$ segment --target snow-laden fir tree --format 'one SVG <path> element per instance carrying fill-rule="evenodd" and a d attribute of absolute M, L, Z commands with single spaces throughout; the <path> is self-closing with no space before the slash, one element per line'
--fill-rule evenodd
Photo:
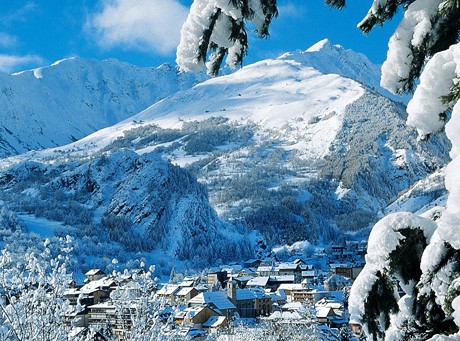
<path fill-rule="evenodd" d="M 202 69 L 205 63 L 210 74 L 216 75 L 226 55 L 226 63 L 233 68 L 241 64 L 244 56 L 247 52 L 248 42 L 246 27 L 246 21 L 250 21 L 256 26 L 255 30 L 259 38 L 268 37 L 268 28 L 273 18 L 277 16 L 276 0 L 195 0 L 192 5 L 187 19 L 181 31 L 181 40 L 177 50 L 177 63 L 183 70 L 196 72 Z M 209 55 L 209 63 L 205 62 Z"/>
<path fill-rule="evenodd" d="M 445 210 L 437 209 L 423 217 L 402 213 L 385 218 L 376 225 L 370 237 L 366 267 L 353 286 L 350 296 L 350 310 L 353 319 L 362 323 L 365 331 L 373 339 L 402 340 L 460 340 L 460 103 L 460 46 L 458 42 L 460 25 L 460 2 L 456 0 L 374 0 L 365 18 L 357 25 L 364 33 L 392 18 L 398 10 L 404 10 L 404 16 L 390 40 L 387 59 L 382 67 L 382 85 L 395 93 L 403 93 L 417 88 L 408 106 L 408 124 L 418 129 L 420 136 L 424 138 L 444 129 L 452 144 L 451 161 L 446 170 L 446 187 L 450 193 Z M 259 35 L 264 36 L 272 19 L 277 14 L 275 1 L 243 0 L 239 1 L 195 0 L 188 19 L 182 30 L 182 37 L 178 52 L 177 62 L 184 70 L 196 70 L 202 68 L 209 52 L 216 51 L 210 56 L 209 71 L 216 74 L 225 54 L 230 54 L 227 63 L 233 66 L 239 64 L 247 49 L 247 38 L 244 24 L 245 20 L 256 20 Z M 340 8 L 345 6 L 347 0 L 324 0 L 329 6 Z M 404 294 L 400 299 L 396 291 L 396 282 L 400 282 Z"/>
<path fill-rule="evenodd" d="M 458 156 L 460 147 L 460 113 L 458 83 L 460 72 L 460 47 L 457 42 L 460 26 L 460 3 L 455 0 L 376 1 L 359 27 L 367 33 L 375 24 L 381 24 L 393 16 L 399 6 L 405 9 L 404 16 L 390 41 L 387 59 L 382 67 L 382 85 L 395 93 L 401 93 L 413 89 L 420 75 L 420 82 L 408 107 L 408 124 L 418 129 L 420 137 L 424 138 L 445 128 L 447 136 L 452 143 L 451 156 L 452 160 L 446 170 L 446 188 L 450 191 L 446 207 L 433 230 L 429 217 L 422 219 L 401 213 L 390 219 L 386 218 L 375 226 L 369 241 L 372 246 L 375 231 L 384 226 L 386 238 L 398 238 L 397 242 L 390 247 L 380 239 L 375 249 L 368 249 L 366 269 L 353 286 L 350 299 L 350 308 L 353 318 L 361 321 L 368 332 L 374 339 L 383 338 L 388 340 L 419 339 L 460 339 L 460 177 L 460 160 Z M 382 294 L 385 288 L 380 284 L 383 279 L 387 280 L 397 277 L 405 294 L 400 298 Z M 379 252 L 387 253 L 386 262 L 376 261 L 374 255 Z M 397 303 L 384 305 L 372 304 L 374 300 Z M 433 216 L 438 217 L 441 213 L 438 209 Z M 395 288 L 393 283 L 388 289 Z M 422 231 L 418 234 L 412 231 Z"/>

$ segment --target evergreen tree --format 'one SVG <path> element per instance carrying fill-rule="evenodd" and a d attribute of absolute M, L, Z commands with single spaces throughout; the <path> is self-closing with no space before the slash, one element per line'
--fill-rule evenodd
<path fill-rule="evenodd" d="M 227 55 L 226 63 L 232 67 L 240 66 L 247 51 L 248 43 L 245 21 L 251 21 L 256 27 L 255 31 L 259 38 L 263 38 L 269 35 L 268 28 L 273 18 L 278 16 L 276 0 L 194 0 L 188 18 L 181 31 L 181 41 L 177 50 L 177 62 L 182 69 L 195 72 L 203 68 L 209 54 L 209 61 L 206 65 L 210 74 L 216 75 L 226 55 Z"/>
<path fill-rule="evenodd" d="M 413 90 L 427 58 L 447 49 L 458 41 L 460 5 L 457 0 L 375 0 L 365 18 L 358 24 L 358 28 L 368 34 L 374 26 L 379 25 L 392 18 L 401 7 L 405 11 L 405 15 L 390 41 L 387 61 L 383 65 L 382 85 L 392 91 L 399 93 Z M 207 57 L 209 57 L 208 69 L 209 73 L 216 75 L 226 54 L 228 64 L 233 67 L 240 65 L 248 48 L 248 42 L 245 22 L 250 21 L 256 25 L 255 33 L 261 38 L 269 36 L 269 24 L 278 14 L 276 0 L 195 0 L 181 32 L 181 40 L 177 52 L 177 63 L 183 69 L 189 71 L 198 71 L 205 65 Z M 346 0 L 325 0 L 326 4 L 340 9 L 346 5 Z"/>
<path fill-rule="evenodd" d="M 404 10 L 404 16 L 390 41 L 387 59 L 382 68 L 382 85 L 394 93 L 401 93 L 416 90 L 408 108 L 408 124 L 417 128 L 421 137 L 425 137 L 444 129 L 452 144 L 451 161 L 446 170 L 446 186 L 449 191 L 449 196 L 445 210 L 436 224 L 427 219 L 401 213 L 378 222 L 371 235 L 381 235 L 374 247 L 369 247 L 366 267 L 355 283 L 350 296 L 350 309 L 353 318 L 361 321 L 367 334 L 374 339 L 402 340 L 427 339 L 435 340 L 460 339 L 460 103 L 460 47 L 458 43 L 460 24 L 460 4 L 458 0 L 375 0 L 365 18 L 357 26 L 367 34 L 375 25 L 382 25 L 400 9 Z M 248 20 L 256 21 L 258 34 L 263 37 L 268 34 L 268 26 L 277 13 L 275 0 L 258 1 L 243 0 L 239 1 L 195 0 L 188 19 L 182 30 L 182 38 L 178 50 L 177 61 L 181 68 L 195 71 L 204 67 L 207 54 L 211 52 L 208 70 L 215 75 L 226 53 L 228 65 L 233 66 L 239 65 L 248 47 L 244 23 Z M 395 294 L 396 286 L 392 277 L 398 278 L 405 294 L 400 300 Z M 347 0 L 325 0 L 326 4 L 338 8 L 345 6 Z"/>
<path fill-rule="evenodd" d="M 446 170 L 446 187 L 450 192 L 445 210 L 437 223 L 436 229 L 426 246 L 419 242 L 412 250 L 422 250 L 420 260 L 414 258 L 410 264 L 416 264 L 418 275 L 410 280 L 415 286 L 398 301 L 399 313 L 392 313 L 390 325 L 379 325 L 386 339 L 451 339 L 459 339 L 460 313 L 460 183 L 459 178 L 460 160 L 459 156 L 460 144 L 460 113 L 458 80 L 460 76 L 460 47 L 457 42 L 460 25 L 460 3 L 452 0 L 439 1 L 417 0 L 415 1 L 375 1 L 374 5 L 359 27 L 366 31 L 376 24 L 381 24 L 393 15 L 398 6 L 402 5 L 405 9 L 404 17 L 390 41 L 388 57 L 382 68 L 382 85 L 394 92 L 400 93 L 413 89 L 420 75 L 420 82 L 408 107 L 408 124 L 418 129 L 420 137 L 424 138 L 445 128 L 447 136 L 452 143 L 451 155 L 452 159 Z M 364 310 L 364 314 L 357 314 L 365 325 L 371 322 L 366 314 L 376 306 Z M 401 258 L 392 262 L 388 269 L 393 271 L 408 258 Z M 357 294 L 362 286 L 355 284 L 354 297 L 352 292 L 352 300 L 362 296 L 362 292 Z M 366 292 L 371 295 L 376 293 L 375 288 L 368 288 Z M 367 274 L 363 273 L 360 280 L 370 279 Z"/>

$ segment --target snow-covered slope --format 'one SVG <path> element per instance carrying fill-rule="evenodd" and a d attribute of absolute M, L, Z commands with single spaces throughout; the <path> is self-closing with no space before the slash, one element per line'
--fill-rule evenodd
<path fill-rule="evenodd" d="M 194 75 L 179 73 L 176 68 L 166 64 L 156 68 L 142 68 L 113 60 L 99 61 L 93 59 L 71 58 L 57 62 L 50 66 L 11 75 L 0 74 L 0 105 L 2 109 L 0 115 L 0 156 L 13 155 L 35 149 L 54 147 L 75 141 L 104 127 L 110 126 L 139 112 L 158 100 L 178 91 L 189 87 L 206 78 L 202 75 Z"/>
<path fill-rule="evenodd" d="M 211 203 L 220 215 L 243 227 L 259 230 L 270 243 L 290 243 L 297 240 L 319 241 L 337 238 L 341 230 L 358 230 L 374 223 L 380 211 L 414 184 L 445 164 L 449 147 L 443 136 L 434 136 L 427 143 L 417 143 L 415 131 L 406 127 L 404 106 L 385 97 L 378 87 L 378 70 L 364 56 L 323 41 L 304 52 L 286 54 L 279 58 L 266 60 L 248 66 L 230 75 L 208 80 L 163 99 L 137 115 L 71 144 L 54 149 L 30 153 L 3 160 L 1 167 L 7 171 L 9 166 L 29 160 L 42 163 L 65 164 L 70 159 L 80 162 L 109 156 L 121 149 L 130 149 L 142 156 L 155 152 L 194 173 L 200 181 L 208 186 Z"/>
<path fill-rule="evenodd" d="M 437 206 L 441 207 L 446 205 L 447 195 L 447 191 L 445 187 L 445 169 L 443 168 L 418 181 L 410 188 L 405 192 L 400 194 L 396 200 L 388 205 L 383 213 L 386 215 L 392 213 L 405 211 L 420 214 L 424 213 Z"/>
<path fill-rule="evenodd" d="M 335 45 L 325 38 L 304 51 L 290 52 L 282 55 L 278 59 L 292 60 L 296 60 L 305 65 L 308 65 L 325 74 L 338 74 L 364 84 L 368 87 L 377 91 L 387 97 L 398 102 L 407 102 L 407 97 L 396 96 L 380 86 L 380 66 L 371 63 L 365 55 L 358 53 L 352 50 L 346 49 L 339 45 Z"/>
<path fill-rule="evenodd" d="M 317 123 L 313 133 L 320 132 L 321 141 L 304 138 L 299 139 L 295 134 L 290 134 L 294 143 L 299 143 L 298 148 L 311 151 L 316 156 L 323 156 L 328 150 L 329 145 L 340 127 L 340 117 L 336 117 L 335 113 L 343 111 L 346 106 L 364 94 L 364 88 L 354 80 L 342 77 L 338 74 L 324 74 L 311 66 L 295 59 L 290 59 L 285 55 L 280 58 L 272 60 L 265 60 L 246 67 L 232 75 L 211 79 L 187 90 L 179 92 L 164 100 L 159 101 L 143 112 L 116 125 L 102 130 L 75 143 L 56 150 L 65 152 L 72 150 L 92 153 L 98 148 L 102 148 L 117 137 L 122 135 L 125 130 L 154 123 L 162 128 L 181 128 L 183 121 L 201 120 L 218 116 L 237 121 L 252 122 L 269 131 L 282 131 L 284 124 L 292 124 L 293 128 L 302 130 L 313 122 Z M 330 44 L 324 44 L 325 49 Z"/>
<path fill-rule="evenodd" d="M 17 164 L 0 175 L 1 201 L 17 212 L 24 212 L 53 221 L 59 221 L 70 228 L 64 232 L 77 238 L 77 248 L 84 248 L 86 255 L 103 254 L 108 257 L 112 246 L 108 247 L 106 243 L 117 243 L 126 252 L 148 252 L 154 254 L 157 262 L 163 261 L 163 266 L 178 267 L 185 262 L 191 267 L 204 267 L 217 262 L 216 254 L 222 260 L 242 259 L 253 256 L 255 238 L 248 238 L 250 234 L 240 233 L 231 225 L 220 219 L 209 203 L 206 189 L 188 172 L 163 160 L 157 153 L 139 155 L 132 151 L 121 150 L 108 155 L 84 161 L 73 161 L 52 165 L 30 162 Z M 112 255 L 119 259 L 125 256 L 121 253 Z M 53 228 L 48 228 L 48 235 L 53 235 Z M 46 231 L 34 231 L 42 234 Z"/>

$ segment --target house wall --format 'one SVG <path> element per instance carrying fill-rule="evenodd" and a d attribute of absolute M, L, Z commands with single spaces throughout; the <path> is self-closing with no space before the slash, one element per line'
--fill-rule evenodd
<path fill-rule="evenodd" d="M 255 301 L 253 300 L 238 300 L 236 303 L 237 311 L 241 318 L 252 318 L 256 317 L 255 306 Z"/>
<path fill-rule="evenodd" d="M 206 322 L 211 316 L 219 316 L 219 314 L 213 310 L 208 308 L 209 307 L 206 307 L 203 309 L 191 319 L 189 321 L 190 323 L 197 324 L 202 324 Z"/>
<path fill-rule="evenodd" d="M 339 267 L 335 268 L 335 274 L 343 276 L 348 278 L 352 278 L 352 268 L 350 267 Z"/>
<path fill-rule="evenodd" d="M 272 311 L 272 302 L 271 298 L 257 298 L 255 301 L 255 311 L 256 317 L 259 316 L 268 316 Z"/>

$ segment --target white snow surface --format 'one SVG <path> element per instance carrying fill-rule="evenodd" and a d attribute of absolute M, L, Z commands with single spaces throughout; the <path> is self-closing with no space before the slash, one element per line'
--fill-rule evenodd
<path fill-rule="evenodd" d="M 349 304 L 350 320 L 361 321 L 364 314 L 364 305 L 370 290 L 376 279 L 376 272 L 389 268 L 390 262 L 389 255 L 400 243 L 405 237 L 397 230 L 410 228 L 422 230 L 427 240 L 430 240 L 436 228 L 436 224 L 432 221 L 410 213 L 404 212 L 400 213 L 391 214 L 380 220 L 373 228 L 369 237 L 366 258 L 366 265 L 354 283 L 350 293 Z M 410 283 L 406 286 L 409 290 Z"/>
<path fill-rule="evenodd" d="M 427 340 L 428 341 L 460 341 L 460 333 L 455 333 L 457 334 L 447 335 L 440 335 L 438 334 Z"/>
<path fill-rule="evenodd" d="M 109 126 L 138 113 L 153 103 L 173 93 L 190 87 L 206 78 L 203 74 L 196 75 L 181 73 L 173 66 L 165 64 L 157 68 L 143 68 L 114 60 L 103 61 L 75 57 L 56 62 L 50 66 L 11 75 L 0 73 L 0 106 L 2 110 L 0 122 L 0 156 L 19 154 L 30 150 L 54 147 L 75 141 L 102 128 Z"/>
<path fill-rule="evenodd" d="M 382 268 L 386 268 L 389 264 L 389 254 L 399 245 L 401 240 L 405 238 L 398 230 L 410 228 L 415 229 L 421 229 L 425 236 L 426 240 L 430 240 L 437 226 L 434 222 L 425 218 L 406 212 L 391 214 L 382 219 L 373 227 L 368 240 L 368 246 L 366 258 L 366 263 L 376 265 Z"/>
<path fill-rule="evenodd" d="M 411 49 L 412 46 L 417 47 L 422 45 L 423 41 L 429 34 L 432 28 L 431 24 L 433 17 L 437 14 L 440 0 L 419 0 L 410 4 L 404 14 L 404 16 L 395 32 L 390 39 L 389 43 L 389 47 L 386 60 L 382 66 L 382 74 L 381 85 L 395 94 L 400 87 L 400 80 L 409 78 L 410 66 L 413 60 L 413 52 Z"/>
<path fill-rule="evenodd" d="M 228 49 L 228 55 L 225 63 L 234 69 L 237 65 L 237 56 L 243 54 L 246 49 L 238 40 L 234 41 L 228 36 L 231 31 L 231 20 L 238 22 L 243 21 L 243 14 L 240 9 L 235 7 L 231 1 L 223 0 L 195 0 L 192 4 L 186 21 L 181 30 L 181 40 L 177 49 L 176 62 L 183 70 L 197 72 L 201 70 L 205 65 L 206 61 L 202 59 L 198 59 L 197 55 L 203 40 L 204 31 L 213 26 L 212 33 L 208 40 L 217 45 Z M 261 0 L 250 0 L 247 5 L 253 12 L 252 22 L 255 26 L 255 31 L 260 32 L 265 20 L 265 16 L 262 9 Z M 215 22 L 212 24 L 212 17 L 216 17 Z M 216 56 L 210 55 L 211 60 Z"/>
<path fill-rule="evenodd" d="M 445 169 L 439 169 L 428 176 L 416 182 L 413 186 L 403 193 L 401 193 L 396 200 L 387 206 L 383 213 L 384 215 L 398 212 L 412 212 L 418 215 L 422 215 L 436 207 L 445 206 L 447 198 L 447 194 L 444 183 L 445 179 Z M 442 195 L 438 196 L 440 192 Z"/>
<path fill-rule="evenodd" d="M 454 315 L 454 320 L 457 326 L 459 326 L 460 324 L 460 296 L 459 296 L 455 298 L 452 303 L 452 308 L 453 306 L 455 313 L 454 311 L 453 317 Z M 459 338 L 460 340 L 460 337 Z"/>
<path fill-rule="evenodd" d="M 439 234 L 442 239 L 449 242 L 455 249 L 460 249 L 460 172 L 460 135 L 459 131 L 460 123 L 460 105 L 458 101 L 453 107 L 450 119 L 447 123 L 440 119 L 439 115 L 448 110 L 452 103 L 441 104 L 440 97 L 448 94 L 453 80 L 456 81 L 460 75 L 460 44 L 455 44 L 445 51 L 437 53 L 427 64 L 420 80 L 420 84 L 408 106 L 408 124 L 416 126 L 420 134 L 426 134 L 438 131 L 445 125 L 446 135 L 452 143 L 452 148 L 450 154 L 452 160 L 447 167 L 445 182 L 449 195 L 447 201 L 446 210 L 439 224 Z"/>
<path fill-rule="evenodd" d="M 236 122 L 253 122 L 266 130 L 277 131 L 287 124 L 292 124 L 299 133 L 304 132 L 308 126 L 308 133 L 315 137 L 310 139 L 291 143 L 291 148 L 308 151 L 312 158 L 319 158 L 328 153 L 330 145 L 340 128 L 342 117 L 333 113 L 342 113 L 346 106 L 364 94 L 364 88 L 359 82 L 338 75 L 353 76 L 367 65 L 372 73 L 378 72 L 363 55 L 348 51 L 342 56 L 343 71 L 337 63 L 332 67 L 332 57 L 328 57 L 332 51 L 343 48 L 334 47 L 328 42 L 324 42 L 323 48 L 292 55 L 284 55 L 277 59 L 265 60 L 248 66 L 230 75 L 214 78 L 161 100 L 137 115 L 108 128 L 102 129 L 72 144 L 38 153 L 38 157 L 54 157 L 63 152 L 83 155 L 101 148 L 113 141 L 125 131 L 143 125 L 156 124 L 164 128 L 177 128 L 182 126 L 183 121 L 202 120 L 213 116 L 225 117 Z M 308 120 L 323 117 L 329 118 L 309 126 Z M 358 66 L 350 67 L 357 62 Z"/>
<path fill-rule="evenodd" d="M 334 44 L 328 39 L 323 39 L 303 52 L 299 51 L 282 55 L 279 59 L 288 59 L 293 58 L 313 67 L 323 73 L 329 73 L 338 74 L 355 80 L 365 85 L 370 88 L 374 89 L 381 94 L 397 102 L 407 103 L 409 96 L 404 96 L 394 95 L 380 85 L 381 69 L 379 65 L 372 64 L 366 56 L 349 49 L 346 49 L 340 45 Z"/>
<path fill-rule="evenodd" d="M 421 136 L 439 131 L 444 127 L 445 121 L 441 120 L 439 115 L 443 113 L 449 108 L 449 104 L 444 104 L 440 101 L 440 97 L 447 95 L 452 84 L 452 80 L 460 74 L 460 69 L 457 63 L 458 58 L 460 58 L 460 48 L 457 44 L 447 50 L 436 54 L 427 64 L 420 78 L 420 83 L 415 91 L 412 99 L 409 103 L 407 109 L 408 115 L 407 124 L 418 129 Z"/>
<path fill-rule="evenodd" d="M 450 162 L 446 169 L 446 187 L 449 192 L 449 195 L 447 200 L 446 209 L 439 224 L 438 231 L 442 239 L 449 242 L 455 249 L 460 249 L 460 172 L 459 174 L 460 166 L 460 157 L 458 156 Z M 459 107 L 459 104 L 455 105 Z"/>
<path fill-rule="evenodd" d="M 52 237 L 54 234 L 54 227 L 62 227 L 62 223 L 56 222 L 51 221 L 43 218 L 38 218 L 32 215 L 23 214 L 18 216 L 25 224 L 29 231 L 35 233 L 39 235 L 43 238 Z"/>
<path fill-rule="evenodd" d="M 76 158 L 90 158 L 122 148 L 132 149 L 139 155 L 149 154 L 158 148 L 169 149 L 161 155 L 177 165 L 199 167 L 199 180 L 210 185 L 210 200 L 217 212 L 241 217 L 241 210 L 250 209 L 250 198 L 245 197 L 236 201 L 220 200 L 226 189 L 221 186 L 212 187 L 213 182 L 227 179 L 234 181 L 240 176 L 276 167 L 266 188 L 275 192 L 287 185 L 297 191 L 301 203 L 316 199 L 308 189 L 308 183 L 331 171 L 333 178 L 348 177 L 348 182 L 342 182 L 335 200 L 356 202 L 355 208 L 368 212 L 376 212 L 384 208 L 390 200 L 443 161 L 442 153 L 429 145 L 428 152 L 416 147 L 415 133 L 404 126 L 403 106 L 397 105 L 376 92 L 385 93 L 378 85 L 379 69 L 362 55 L 333 44 L 327 40 L 322 40 L 305 51 L 285 54 L 278 58 L 265 60 L 245 67 L 235 73 L 206 81 L 162 99 L 139 114 L 110 127 L 98 131 L 74 143 L 52 149 L 29 153 L 1 160 L 0 167 L 4 169 L 16 163 L 28 160 L 50 163 L 66 162 Z M 212 118 L 228 119 L 225 128 L 243 131 L 247 135 L 238 135 L 236 139 L 213 146 L 214 150 L 203 152 L 186 151 L 188 134 L 194 134 L 183 127 L 192 122 L 203 122 Z M 152 127 L 159 127 L 164 134 L 167 129 L 175 129 L 183 134 L 175 139 L 156 141 L 150 137 L 158 132 Z M 379 195 L 366 191 L 374 185 L 367 183 L 355 186 L 356 178 L 368 175 L 364 182 L 384 181 L 388 186 L 375 186 Z M 379 173 L 372 178 L 376 167 Z M 368 227 L 365 221 L 360 227 Z M 150 138 L 150 142 L 139 142 Z"/>
<path fill-rule="evenodd" d="M 290 245 L 277 246 L 272 248 L 272 252 L 276 254 L 283 253 L 291 253 L 297 251 L 305 251 L 308 249 L 313 247 L 311 243 L 309 241 L 303 240 L 305 241 L 298 241 Z"/>

